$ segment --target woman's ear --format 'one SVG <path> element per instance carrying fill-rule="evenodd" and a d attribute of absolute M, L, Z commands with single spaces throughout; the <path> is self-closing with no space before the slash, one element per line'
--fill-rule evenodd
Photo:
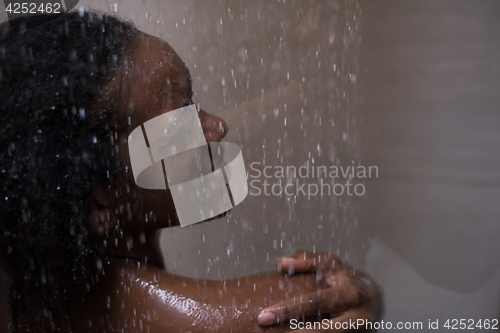
<path fill-rule="evenodd" d="M 98 234 L 103 234 L 109 231 L 116 226 L 117 220 L 117 216 L 115 211 L 116 195 L 116 190 L 106 187 L 93 186 L 91 194 L 92 197 L 91 202 L 91 211 L 89 217 L 89 221 L 91 225 L 91 231 L 92 231 Z"/>

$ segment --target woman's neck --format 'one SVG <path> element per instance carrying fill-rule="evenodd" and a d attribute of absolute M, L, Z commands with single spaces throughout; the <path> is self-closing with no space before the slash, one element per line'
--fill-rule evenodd
<path fill-rule="evenodd" d="M 98 252 L 100 256 L 136 260 L 144 264 L 148 264 L 153 265 L 161 269 L 164 269 L 164 263 L 159 244 L 159 232 L 155 232 L 150 234 L 133 235 L 125 236 L 104 236 L 98 240 L 100 249 Z"/>

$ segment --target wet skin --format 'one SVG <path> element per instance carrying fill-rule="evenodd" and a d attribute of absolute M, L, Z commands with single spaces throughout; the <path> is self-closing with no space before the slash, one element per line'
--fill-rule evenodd
<path fill-rule="evenodd" d="M 286 271 L 291 269 L 305 274 L 290 276 L 278 272 L 245 278 L 222 281 L 195 280 L 173 275 L 163 271 L 162 260 L 157 240 L 158 229 L 179 225 L 170 192 L 166 190 L 145 190 L 135 185 L 129 162 L 127 138 L 131 131 L 149 119 L 192 103 L 191 79 L 188 70 L 180 58 L 167 43 L 142 33 L 136 51 L 125 63 L 121 76 L 103 88 L 108 101 L 120 101 L 122 119 L 130 119 L 130 125 L 120 133 L 115 144 L 122 162 L 127 168 L 114 187 L 94 187 L 92 193 L 92 211 L 89 218 L 98 245 L 104 270 L 100 276 L 98 288 L 88 299 L 75 305 L 72 310 L 77 332 L 100 332 L 104 331 L 131 332 L 236 332 L 289 331 L 289 325 L 263 326 L 305 315 L 315 315 L 319 312 L 343 315 L 348 310 L 347 315 L 376 319 L 380 309 L 380 299 L 377 288 L 363 292 L 367 300 L 360 310 L 360 286 L 350 268 L 341 264 L 337 257 L 300 252 L 294 259 L 278 263 Z M 223 120 L 200 110 L 199 116 L 207 142 L 221 141 L 229 128 Z M 277 305 L 261 313 L 259 322 L 257 318 L 260 310 L 273 305 Z M 305 295 L 285 304 L 281 302 Z"/>

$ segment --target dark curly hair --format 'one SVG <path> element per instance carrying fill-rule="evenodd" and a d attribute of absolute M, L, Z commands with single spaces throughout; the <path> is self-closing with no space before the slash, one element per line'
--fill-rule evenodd
<path fill-rule="evenodd" d="M 0 264 L 10 278 L 11 284 L 9 297 L 13 332 L 23 327 L 29 332 L 55 332 L 60 325 L 65 325 L 72 330 L 72 320 L 69 311 L 69 304 L 82 298 L 94 288 L 98 278 L 97 258 L 88 220 L 90 191 L 93 184 L 111 184 L 117 176 L 121 168 L 113 145 L 120 125 L 127 121 L 119 118 L 119 103 L 105 103 L 103 88 L 108 81 L 119 76 L 126 56 L 131 56 L 136 46 L 138 31 L 133 25 L 115 17 L 95 12 L 78 12 L 59 15 L 42 15 L 12 20 L 0 26 Z"/>

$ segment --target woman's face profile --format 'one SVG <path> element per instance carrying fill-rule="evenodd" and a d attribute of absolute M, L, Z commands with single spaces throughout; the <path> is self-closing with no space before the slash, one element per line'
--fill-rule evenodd
<path fill-rule="evenodd" d="M 139 39 L 135 51 L 122 70 L 122 80 L 113 81 L 104 89 L 121 102 L 121 119 L 129 119 L 126 129 L 118 134 L 119 140 L 118 145 L 119 157 L 126 170 L 123 178 L 119 181 L 116 188 L 96 188 L 92 193 L 100 206 L 105 206 L 112 210 L 119 212 L 121 218 L 131 222 L 126 224 L 126 230 L 133 233 L 148 232 L 178 224 L 173 201 L 169 190 L 153 190 L 140 188 L 135 183 L 131 170 L 127 139 L 131 131 L 145 122 L 160 115 L 192 104 L 192 87 L 190 73 L 182 60 L 168 43 L 145 33 L 140 33 Z M 207 142 L 217 142 L 223 139 L 229 129 L 223 120 L 200 109 L 198 113 L 205 138 Z"/>

